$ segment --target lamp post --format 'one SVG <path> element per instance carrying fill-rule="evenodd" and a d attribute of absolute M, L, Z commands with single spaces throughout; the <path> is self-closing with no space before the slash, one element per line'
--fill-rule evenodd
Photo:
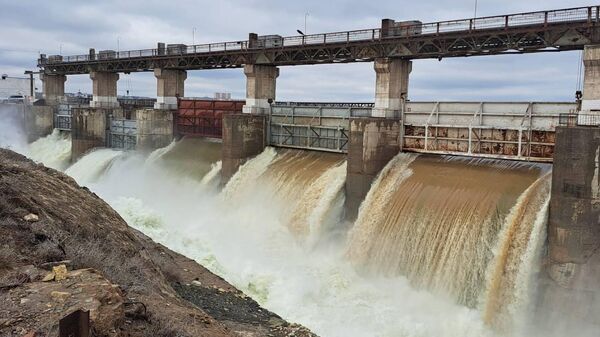
<path fill-rule="evenodd" d="M 195 45 L 195 35 L 196 27 L 193 27 L 192 32 L 192 45 Z"/>
<path fill-rule="evenodd" d="M 308 13 L 305 13 L 304 18 L 304 33 L 307 33 L 307 17 L 310 16 L 310 13 L 306 12 Z"/>

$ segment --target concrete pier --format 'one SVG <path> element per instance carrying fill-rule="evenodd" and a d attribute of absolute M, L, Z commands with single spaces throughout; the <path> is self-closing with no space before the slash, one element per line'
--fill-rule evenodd
<path fill-rule="evenodd" d="M 93 82 L 93 97 L 89 107 L 96 108 L 116 108 L 120 106 L 117 99 L 117 82 L 120 74 L 111 72 L 91 72 L 90 77 Z"/>
<path fill-rule="evenodd" d="M 585 70 L 584 75 L 583 94 L 581 110 L 587 114 L 594 110 L 598 112 L 593 114 L 600 114 L 600 45 L 587 45 L 584 50 L 584 60 Z"/>
<path fill-rule="evenodd" d="M 155 69 L 154 74 L 157 79 L 157 101 L 154 107 L 156 109 L 177 109 L 177 101 L 178 97 L 185 97 L 184 84 L 187 77 L 187 72 L 183 70 L 159 69 Z"/>
<path fill-rule="evenodd" d="M 409 76 L 412 69 L 412 61 L 408 60 L 392 58 L 380 58 L 375 60 L 374 67 L 376 74 L 376 83 L 375 104 L 372 113 L 372 117 L 400 118 L 403 101 L 407 100 L 409 80 Z"/>
<path fill-rule="evenodd" d="M 71 134 L 72 140 L 71 157 L 71 161 L 75 161 L 88 151 L 93 148 L 106 146 L 106 133 L 109 126 L 108 122 L 111 113 L 109 109 L 97 108 L 74 108 L 72 111 L 72 130 Z"/>
<path fill-rule="evenodd" d="M 55 105 L 59 103 L 64 100 L 65 96 L 65 83 L 67 79 L 66 75 L 60 74 L 56 75 L 52 75 L 41 73 L 40 75 L 40 79 L 43 85 L 43 95 L 46 105 Z"/>
<path fill-rule="evenodd" d="M 346 193 L 345 210 L 346 208 L 346 219 L 351 221 L 355 219 L 358 213 L 358 209 L 368 192 L 374 179 L 390 160 L 401 151 L 400 143 L 401 137 L 401 123 L 399 119 L 365 118 L 355 118 L 351 119 L 347 161 L 347 176 L 345 189 Z"/>
<path fill-rule="evenodd" d="M 173 141 L 173 111 L 160 109 L 136 109 L 137 131 L 137 136 L 136 149 L 142 151 L 150 151 L 167 146 Z"/>
<path fill-rule="evenodd" d="M 227 114 L 223 116 L 223 133 L 222 156 L 222 163 L 221 180 L 223 184 L 227 183 L 232 176 L 236 173 L 238 169 L 246 160 L 259 154 L 266 148 L 266 126 L 267 128 L 266 116 L 261 115 L 241 114 Z"/>
<path fill-rule="evenodd" d="M 551 199 L 548 226 L 548 253 L 545 271 L 548 281 L 542 294 L 542 308 L 558 319 L 566 315 L 577 321 L 600 325 L 600 289 L 600 220 L 600 129 L 596 127 L 582 127 L 556 127 L 556 146 L 554 156 Z"/>
<path fill-rule="evenodd" d="M 279 70 L 277 67 L 268 65 L 258 65 L 248 64 L 244 66 L 244 72 L 247 78 L 246 93 L 246 104 L 243 108 L 243 113 L 261 115 L 268 114 L 270 106 L 269 100 L 274 101 L 276 96 L 276 80 L 279 75 Z"/>
<path fill-rule="evenodd" d="M 27 134 L 28 142 L 32 142 L 38 139 L 51 134 L 54 127 L 54 112 L 55 106 L 46 105 L 24 106 L 24 119 L 25 129 Z"/>

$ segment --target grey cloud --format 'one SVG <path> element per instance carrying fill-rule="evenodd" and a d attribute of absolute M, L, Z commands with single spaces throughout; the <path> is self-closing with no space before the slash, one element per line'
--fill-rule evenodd
<path fill-rule="evenodd" d="M 15 0 L 0 0 L 3 24 L 0 34 L 0 72 L 22 76 L 23 69 L 35 67 L 38 52 L 56 54 L 62 45 L 63 54 L 84 54 L 90 46 L 99 49 L 117 49 L 117 39 L 121 50 L 130 49 L 153 48 L 159 42 L 192 44 L 192 29 L 196 27 L 195 42 L 200 43 L 245 39 L 249 33 L 292 35 L 298 29 L 303 29 L 305 12 L 310 12 L 308 19 L 308 32 L 313 33 L 378 27 L 381 18 L 412 19 L 431 21 L 469 17 L 473 15 L 474 0 L 402 1 L 397 0 L 373 1 L 332 1 L 232 0 L 210 1 L 176 0 L 166 2 L 161 0 L 49 1 Z M 449 59 L 441 62 L 429 60 L 415 61 L 411 77 L 410 98 L 422 100 L 454 99 L 467 100 L 572 100 L 577 74 L 578 52 L 556 54 Z M 373 101 L 374 75 L 371 63 L 345 65 L 282 67 L 278 85 L 278 98 L 284 100 Z M 244 77 L 241 69 L 210 71 L 190 71 L 186 85 L 186 95 L 210 95 L 215 91 L 230 91 L 237 97 L 243 97 L 245 88 Z M 572 0 L 568 1 L 546 0 L 543 4 L 514 0 L 479 0 L 479 15 L 492 15 L 516 12 L 588 5 L 588 1 Z M 118 93 L 155 96 L 155 80 L 151 73 L 121 75 Z M 88 76 L 69 76 L 67 91 L 91 91 L 91 82 Z"/>

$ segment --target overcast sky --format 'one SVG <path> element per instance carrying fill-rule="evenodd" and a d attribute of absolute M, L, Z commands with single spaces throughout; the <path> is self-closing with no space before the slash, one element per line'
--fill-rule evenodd
<path fill-rule="evenodd" d="M 157 42 L 193 44 L 247 39 L 248 33 L 294 35 L 297 29 L 304 29 L 304 14 L 308 12 L 306 33 L 317 33 L 379 27 L 381 19 L 433 21 L 465 18 L 474 16 L 475 0 L 428 0 L 412 1 L 390 0 L 303 0 L 299 1 L 277 0 L 169 0 L 42 1 L 26 0 L 0 0 L 0 72 L 13 76 L 23 76 L 23 70 L 35 68 L 38 54 L 85 54 L 89 48 L 121 50 L 155 48 Z M 477 100 L 564 101 L 573 100 L 580 52 L 481 57 L 414 61 L 409 96 L 413 100 Z M 373 101 L 375 76 L 372 63 L 281 67 L 277 90 L 277 100 L 318 101 Z M 210 96 L 217 91 L 231 92 L 235 98 L 245 96 L 245 80 L 241 69 L 189 71 L 186 83 L 186 96 Z M 520 12 L 594 5 L 590 1 L 574 0 L 525 1 L 521 0 L 478 0 L 478 16 L 497 15 Z M 118 93 L 156 97 L 155 80 L 151 72 L 122 75 L 118 85 Z M 91 81 L 87 75 L 69 76 L 66 87 L 67 92 L 91 92 Z"/>

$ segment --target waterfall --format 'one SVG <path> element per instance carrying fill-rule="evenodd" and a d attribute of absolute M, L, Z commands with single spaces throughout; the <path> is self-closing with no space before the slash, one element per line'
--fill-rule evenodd
<path fill-rule="evenodd" d="M 543 201 L 550 192 L 536 188 L 542 183 L 535 183 L 542 171 L 537 165 L 488 160 L 468 160 L 400 154 L 382 171 L 361 207 L 358 218 L 349 237 L 347 254 L 358 267 L 365 272 L 385 275 L 389 277 L 406 276 L 415 287 L 425 289 L 442 296 L 448 296 L 460 304 L 473 308 L 478 308 L 486 290 L 486 277 L 491 262 L 494 257 L 493 247 L 501 240 L 503 228 L 519 228 L 522 233 L 518 239 L 527 240 L 531 234 L 538 213 L 544 203 L 527 193 L 528 188 L 537 191 Z M 510 245 L 514 238 L 504 240 Z M 513 224 L 502 225 L 512 220 Z M 527 241 L 521 245 L 527 247 Z"/>
<path fill-rule="evenodd" d="M 221 180 L 220 173 L 221 175 L 222 165 L 222 161 L 218 161 L 218 162 L 212 164 L 211 167 L 210 171 L 203 177 L 200 183 L 204 186 L 208 186 L 213 188 L 217 188 Z"/>
<path fill-rule="evenodd" d="M 221 166 L 219 160 L 220 144 L 193 139 L 183 139 L 153 153 L 149 157 L 103 149 L 91 152 L 68 169 L 67 173 L 82 181 L 117 210 L 128 223 L 163 244 L 199 262 L 284 318 L 303 324 L 323 337 L 370 336 L 396 337 L 468 336 L 493 337 L 498 330 L 509 336 L 522 336 L 511 326 L 525 323 L 532 301 L 534 280 L 545 234 L 545 220 L 548 207 L 549 177 L 544 166 L 501 161 L 456 159 L 399 153 L 384 169 L 374 182 L 359 212 L 358 218 L 347 235 L 330 235 L 334 230 L 345 233 L 346 224 L 340 223 L 346 170 L 345 158 L 341 155 L 269 148 L 243 165 L 220 192 L 217 188 Z"/>
<path fill-rule="evenodd" d="M 68 167 L 71 157 L 71 142 L 70 133 L 61 131 L 55 128 L 52 133 L 45 137 L 41 138 L 30 144 L 28 150 L 30 158 L 47 166 L 62 171 Z"/>
<path fill-rule="evenodd" d="M 523 192 L 507 217 L 498 237 L 494 252 L 494 256 L 487 273 L 487 288 L 483 298 L 484 321 L 502 330 L 521 327 L 524 323 L 512 320 L 523 319 L 532 311 L 530 294 L 534 293 L 532 284 L 541 264 L 539 257 L 544 236 L 550 193 L 551 174 L 549 173 L 541 177 Z"/>
<path fill-rule="evenodd" d="M 341 206 L 339 202 L 345 181 L 346 165 L 342 156 L 334 154 L 291 150 L 282 150 L 278 152 L 270 147 L 263 152 L 243 165 L 226 186 L 223 192 L 225 198 L 237 200 L 241 198 L 259 197 L 278 209 L 283 222 L 298 239 L 306 239 L 311 233 L 318 232 L 323 228 L 338 222 L 339 218 L 329 212 L 334 209 L 333 205 L 337 200 L 340 207 L 336 208 L 341 214 Z"/>
<path fill-rule="evenodd" d="M 99 178 L 108 168 L 113 161 L 124 153 L 121 151 L 110 149 L 97 149 L 88 153 L 71 166 L 66 169 L 65 173 L 73 178 L 81 185 L 85 185 L 91 183 L 96 182 Z"/>

